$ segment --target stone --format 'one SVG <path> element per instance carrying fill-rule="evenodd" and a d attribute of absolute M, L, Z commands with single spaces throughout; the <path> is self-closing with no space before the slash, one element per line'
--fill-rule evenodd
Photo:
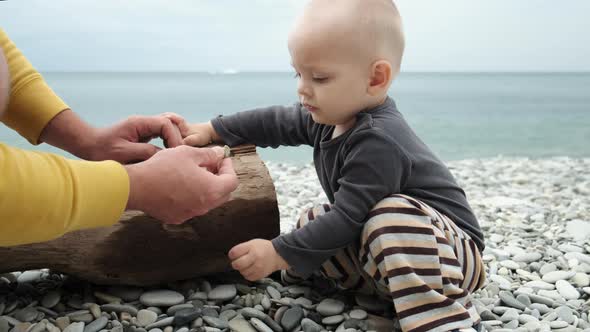
<path fill-rule="evenodd" d="M 309 318 L 304 318 L 301 322 L 301 327 L 303 331 L 304 332 L 319 332 L 323 330 L 323 327 Z"/>
<path fill-rule="evenodd" d="M 73 323 L 72 323 L 63 330 L 63 332 L 84 332 L 85 323 L 83 322 L 75 322 Z"/>
<path fill-rule="evenodd" d="M 350 318 L 359 320 L 363 320 L 367 318 L 368 315 L 367 312 L 361 309 L 355 309 L 349 312 L 349 314 Z"/>
<path fill-rule="evenodd" d="M 243 318 L 238 316 L 230 321 L 228 325 L 232 331 L 239 332 L 258 332 L 248 321 Z"/>
<path fill-rule="evenodd" d="M 101 330 L 106 326 L 108 322 L 108 318 L 104 316 L 101 316 L 101 317 L 95 320 L 89 324 L 84 327 L 83 332 L 97 332 Z"/>
<path fill-rule="evenodd" d="M 208 294 L 208 296 L 209 300 L 216 301 L 227 301 L 233 299 L 237 294 L 237 290 L 235 285 L 231 284 L 227 284 L 225 285 L 220 285 L 211 290 Z"/>
<path fill-rule="evenodd" d="M 568 300 L 575 300 L 579 298 L 580 294 L 568 281 L 564 280 L 559 280 L 556 282 L 556 286 L 557 290 L 561 296 Z"/>
<path fill-rule="evenodd" d="M 194 320 L 200 317 L 202 317 L 202 310 L 197 308 L 186 308 L 175 312 L 174 316 L 174 320 L 173 324 L 176 326 L 181 326 L 185 325 Z"/>
<path fill-rule="evenodd" d="M 252 318 L 250 321 L 250 323 L 254 328 L 260 332 L 275 332 L 271 328 L 258 318 Z"/>
<path fill-rule="evenodd" d="M 46 308 L 52 308 L 58 304 L 60 302 L 61 298 L 61 293 L 57 291 L 54 290 L 49 292 L 44 295 L 41 301 L 41 305 Z"/>
<path fill-rule="evenodd" d="M 278 300 L 281 298 L 281 294 L 277 289 L 272 286 L 267 286 L 266 291 L 271 298 L 277 300 Z"/>
<path fill-rule="evenodd" d="M 500 291 L 499 296 L 500 298 L 505 304 L 509 306 L 517 309 L 524 310 L 526 307 L 523 303 L 514 298 L 514 297 L 511 292 L 505 291 Z"/>
<path fill-rule="evenodd" d="M 158 315 L 154 312 L 150 310 L 143 309 L 138 311 L 137 315 L 137 319 L 139 326 L 144 327 L 148 326 L 156 322 Z"/>
<path fill-rule="evenodd" d="M 340 323 L 344 321 L 344 316 L 342 315 L 336 315 L 332 316 L 329 316 L 322 319 L 322 323 L 326 325 L 335 325 Z"/>
<path fill-rule="evenodd" d="M 222 319 L 216 317 L 204 316 L 202 317 L 203 321 L 210 326 L 217 328 L 222 329 L 228 328 L 229 326 L 228 322 Z"/>
<path fill-rule="evenodd" d="M 299 325 L 304 316 L 303 308 L 297 306 L 288 309 L 282 316 L 280 324 L 285 330 L 290 331 Z"/>
<path fill-rule="evenodd" d="M 550 272 L 546 273 L 548 274 L 543 275 L 542 280 L 549 283 L 555 283 L 559 280 L 567 280 L 571 278 L 575 275 L 575 271 L 554 271 Z"/>
<path fill-rule="evenodd" d="M 154 290 L 142 294 L 139 300 L 143 305 L 148 306 L 164 307 L 168 307 L 179 304 L 184 302 L 184 296 L 177 292 L 169 290 Z"/>
<path fill-rule="evenodd" d="M 150 330 L 155 328 L 159 328 L 171 326 L 172 325 L 175 318 L 176 317 L 167 317 L 162 319 L 161 319 L 146 327 L 146 330 Z"/>
<path fill-rule="evenodd" d="M 2 317 L 0 317 L 0 332 L 9 332 L 9 324 L 7 320 Z"/>
<path fill-rule="evenodd" d="M 541 254 L 537 252 L 532 252 L 530 253 L 526 253 L 515 255 L 512 259 L 513 261 L 518 262 L 530 263 L 533 262 L 540 260 L 542 258 L 542 254 Z"/>
<path fill-rule="evenodd" d="M 323 300 L 317 305 L 316 310 L 319 313 L 324 316 L 331 316 L 338 315 L 343 312 L 345 306 L 343 302 L 338 300 L 328 298 Z"/>
<path fill-rule="evenodd" d="M 17 277 L 17 282 L 20 283 L 30 283 L 39 280 L 42 274 L 42 272 L 38 270 L 32 270 L 30 271 L 26 271 L 21 274 Z"/>
<path fill-rule="evenodd" d="M 35 308 L 30 307 L 19 310 L 15 313 L 14 318 L 22 322 L 31 322 L 36 319 L 39 313 Z"/>
<path fill-rule="evenodd" d="M 243 308 L 239 313 L 245 318 L 249 319 L 252 318 L 257 318 L 263 320 L 266 316 L 266 314 L 265 313 L 255 309 L 251 308 Z"/>
<path fill-rule="evenodd" d="M 578 287 L 586 287 L 590 285 L 590 277 L 587 273 L 583 273 L 577 272 L 570 280 L 570 282 Z"/>
<path fill-rule="evenodd" d="M 107 312 L 112 312 L 119 313 L 126 312 L 134 316 L 138 315 L 138 309 L 131 305 L 113 304 L 103 304 L 105 305 L 101 305 L 101 310 Z"/>

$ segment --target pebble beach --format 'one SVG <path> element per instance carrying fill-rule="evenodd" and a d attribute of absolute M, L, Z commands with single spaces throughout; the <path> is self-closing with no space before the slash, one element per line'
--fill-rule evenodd
<path fill-rule="evenodd" d="M 482 318 L 482 326 L 489 331 L 590 331 L 590 159 L 560 157 L 541 159 L 498 157 L 448 162 L 449 167 L 465 191 L 486 235 L 486 248 L 483 254 L 488 280 L 485 286 L 473 295 L 473 303 Z M 227 331 L 250 332 L 391 331 L 396 327 L 391 315 L 391 305 L 362 295 L 332 289 L 317 281 L 294 285 L 283 285 L 279 280 L 267 278 L 254 283 L 218 277 L 181 281 L 153 288 L 94 285 L 50 270 L 34 270 L 0 274 L 0 332 L 208 332 Z M 276 187 L 283 233 L 292 230 L 299 214 L 307 208 L 327 202 L 312 165 L 296 165 L 272 162 L 267 164 Z"/>

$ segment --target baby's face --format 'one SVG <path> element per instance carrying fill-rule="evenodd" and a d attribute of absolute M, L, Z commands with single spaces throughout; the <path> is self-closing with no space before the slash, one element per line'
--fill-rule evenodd
<path fill-rule="evenodd" d="M 315 122 L 328 125 L 338 125 L 347 123 L 366 107 L 368 101 L 367 88 L 369 84 L 370 72 L 370 64 L 363 60 L 354 50 L 348 49 L 347 43 L 343 43 L 337 38 L 323 38 L 317 34 L 312 37 L 305 31 L 292 33 L 289 43 L 289 50 L 291 55 L 292 65 L 296 72 L 298 80 L 297 91 L 300 101 L 310 112 Z"/>
<path fill-rule="evenodd" d="M 9 92 L 9 87 L 10 83 L 9 79 L 8 66 L 5 59 L 4 54 L 0 48 L 0 117 L 4 112 L 8 102 Z"/>

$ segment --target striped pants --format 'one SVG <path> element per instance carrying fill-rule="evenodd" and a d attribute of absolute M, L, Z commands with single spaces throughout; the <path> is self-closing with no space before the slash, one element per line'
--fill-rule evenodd
<path fill-rule="evenodd" d="M 420 201 L 404 195 L 396 194 L 381 200 L 371 211 L 367 217 L 359 243 L 352 244 L 324 263 L 318 272 L 324 277 L 335 282 L 342 289 L 361 290 L 393 301 L 395 314 L 402 331 L 473 331 L 472 327 L 479 323 L 480 318 L 470 300 L 470 294 L 481 287 L 485 280 L 485 272 L 479 251 L 469 235 L 460 229 L 447 217 Z M 297 227 L 302 227 L 330 209 L 328 204 L 308 210 L 301 215 Z M 283 271 L 282 276 L 285 282 L 297 282 L 297 277 L 292 271 Z"/>

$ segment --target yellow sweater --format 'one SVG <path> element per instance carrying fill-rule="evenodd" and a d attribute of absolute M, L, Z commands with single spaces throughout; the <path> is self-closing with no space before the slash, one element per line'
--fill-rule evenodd
<path fill-rule="evenodd" d="M 0 144 L 0 246 L 9 246 L 28 243 L 46 241 L 60 236 L 67 232 L 86 228 L 111 225 L 117 222 L 125 208 L 129 193 L 129 178 L 123 166 L 113 161 L 95 162 L 69 160 L 53 154 L 25 151 Z M 50 88 L 16 47 L 4 32 L 0 28 L 0 48 L 6 56 L 11 80 L 10 102 L 4 114 L 0 117 L 0 121 L 17 131 L 31 143 L 38 144 L 41 131 L 53 117 L 68 107 Z"/>

